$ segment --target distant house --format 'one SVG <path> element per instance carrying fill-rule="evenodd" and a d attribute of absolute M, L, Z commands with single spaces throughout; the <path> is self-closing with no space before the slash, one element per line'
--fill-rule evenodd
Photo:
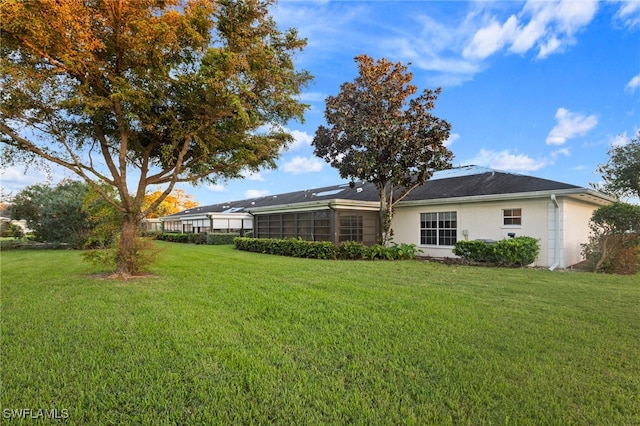
<path fill-rule="evenodd" d="M 587 242 L 589 231 L 588 222 L 594 210 L 613 201 L 607 196 L 593 190 L 555 181 L 528 176 L 503 172 L 476 166 L 467 166 L 435 173 L 429 181 L 414 190 L 397 206 L 393 220 L 394 242 L 416 244 L 427 257 L 453 257 L 452 248 L 456 241 L 463 239 L 497 240 L 517 236 L 529 236 L 539 239 L 541 250 L 535 265 L 553 268 L 565 268 L 581 261 L 580 244 Z M 165 232 L 244 232 L 251 229 L 258 238 L 280 238 L 299 237 L 309 240 L 341 242 L 346 241 L 359 241 L 369 245 L 375 243 L 380 235 L 378 193 L 374 185 L 369 183 L 356 183 L 355 185 L 345 184 L 194 208 L 161 219 Z"/>
<path fill-rule="evenodd" d="M 31 229 L 28 228 L 26 220 L 16 220 L 12 219 L 10 215 L 7 207 L 10 206 L 7 204 L 0 204 L 0 229 L 4 230 L 9 224 L 13 224 L 19 226 L 25 234 L 32 232 Z"/>

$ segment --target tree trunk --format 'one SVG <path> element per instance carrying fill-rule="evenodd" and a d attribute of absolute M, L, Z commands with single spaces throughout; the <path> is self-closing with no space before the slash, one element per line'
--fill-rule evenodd
<path fill-rule="evenodd" d="M 138 224 L 137 215 L 134 213 L 128 213 L 124 216 L 118 247 L 116 261 L 116 274 L 124 278 L 129 277 L 137 273 L 138 269 L 136 240 L 138 229 Z"/>
<path fill-rule="evenodd" d="M 607 259 L 609 256 L 608 244 L 610 237 L 611 236 L 605 236 L 602 241 L 601 252 L 601 256 L 594 268 L 594 272 L 597 273 L 603 264 Z"/>
<path fill-rule="evenodd" d="M 392 229 L 391 227 L 393 215 L 393 207 L 387 198 L 386 190 L 380 188 L 380 218 L 381 234 L 380 245 L 388 246 L 392 237 Z"/>

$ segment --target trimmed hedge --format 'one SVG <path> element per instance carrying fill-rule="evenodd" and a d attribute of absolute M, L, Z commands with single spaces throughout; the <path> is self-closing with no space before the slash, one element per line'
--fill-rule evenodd
<path fill-rule="evenodd" d="M 497 242 L 487 242 L 479 240 L 465 241 L 466 240 L 459 241 L 454 245 L 453 253 L 467 261 L 494 264 L 498 266 L 513 267 L 519 267 L 528 265 L 534 262 L 539 253 L 540 249 L 538 242 L 539 240 L 531 237 L 524 236 L 509 239 L 505 239 Z"/>
<path fill-rule="evenodd" d="M 389 248 L 381 245 L 367 246 L 361 243 L 351 241 L 336 245 L 331 242 L 305 241 L 299 238 L 283 239 L 264 239 L 239 237 L 234 239 L 235 249 L 253 252 L 303 258 L 326 259 L 358 260 L 363 259 L 373 260 L 377 259 L 394 260 L 413 259 L 418 251 L 415 245 L 393 243 Z"/>
<path fill-rule="evenodd" d="M 337 259 L 338 255 L 338 251 L 337 246 L 330 242 L 306 241 L 299 239 L 265 239 L 242 237 L 238 237 L 234 239 L 234 244 L 236 249 L 245 251 L 303 258 L 328 259 Z"/>
<path fill-rule="evenodd" d="M 49 243 L 47 242 L 38 242 L 22 239 L 15 239 L 13 240 L 0 240 L 0 251 L 5 251 L 9 250 L 22 249 L 36 250 L 43 249 L 74 249 L 68 243 L 54 242 Z"/>
<path fill-rule="evenodd" d="M 206 235 L 206 245 L 230 245 L 234 244 L 234 239 L 240 236 L 236 233 L 212 233 Z"/>
<path fill-rule="evenodd" d="M 236 238 L 240 235 L 236 233 L 215 233 L 207 234 L 199 233 L 201 234 L 189 233 L 162 233 L 157 236 L 158 240 L 181 243 L 203 244 L 212 245 L 230 245 L 234 243 L 234 238 Z"/>
<path fill-rule="evenodd" d="M 171 242 L 184 243 L 194 243 L 194 234 L 190 233 L 163 233 L 159 235 L 158 234 L 157 239 L 159 240 Z"/>

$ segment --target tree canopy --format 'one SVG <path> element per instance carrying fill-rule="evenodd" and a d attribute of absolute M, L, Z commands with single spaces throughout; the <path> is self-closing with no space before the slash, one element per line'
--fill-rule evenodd
<path fill-rule="evenodd" d="M 302 119 L 306 106 L 300 102 L 298 95 L 311 78 L 308 72 L 295 70 L 293 58 L 307 43 L 292 29 L 281 32 L 268 12 L 275 0 L 42 0 L 31 2 L 16 0 L 0 0 L 2 41 L 0 48 L 2 99 L 0 106 L 0 130 L 5 165 L 42 159 L 69 169 L 87 181 L 89 185 L 123 214 L 118 271 L 124 275 L 133 268 L 127 266 L 138 221 L 155 209 L 178 183 L 241 177 L 241 171 L 274 166 L 280 149 L 292 139 L 283 129 L 288 120 Z M 148 185 L 163 185 L 161 197 L 142 209 Z M 105 186 L 115 188 L 114 192 L 105 191 Z"/>
<path fill-rule="evenodd" d="M 598 166 L 597 170 L 601 175 L 604 183 L 599 185 L 594 185 L 596 189 L 619 198 L 630 197 L 636 197 L 640 199 L 640 131 L 635 136 L 625 144 L 612 147 L 608 152 L 609 158 L 607 162 Z"/>
<path fill-rule="evenodd" d="M 588 243 L 582 245 L 582 252 L 594 272 L 604 271 L 625 274 L 636 274 L 640 269 L 640 206 L 621 202 L 615 202 L 611 204 L 601 207 L 594 212 L 590 221 L 591 234 Z"/>
<path fill-rule="evenodd" d="M 342 84 L 338 95 L 326 98 L 325 118 L 328 126 L 320 126 L 317 130 L 313 142 L 316 154 L 337 169 L 343 178 L 373 182 L 380 192 L 381 206 L 382 242 L 387 243 L 392 236 L 391 225 L 394 206 L 412 191 L 431 177 L 433 171 L 450 167 L 453 155 L 444 145 L 450 134 L 451 124 L 431 114 L 441 89 L 432 90 L 426 89 L 416 97 L 417 87 L 411 83 L 413 77 L 406 66 L 383 59 L 376 61 L 366 55 L 355 57 L 360 74 L 354 81 Z"/>
<path fill-rule="evenodd" d="M 65 180 L 53 187 L 48 185 L 40 184 L 32 185 L 17 193 L 9 207 L 9 211 L 13 219 L 26 220 L 28 227 L 33 231 L 37 241 L 69 244 L 74 248 L 81 248 L 93 228 L 87 212 L 83 208 L 83 202 L 88 193 L 88 184 L 78 181 Z"/>

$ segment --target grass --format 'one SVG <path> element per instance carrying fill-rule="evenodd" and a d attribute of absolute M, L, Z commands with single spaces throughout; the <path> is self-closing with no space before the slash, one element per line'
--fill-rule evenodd
<path fill-rule="evenodd" d="M 13 416 L 11 409 L 64 410 L 66 424 L 397 424 L 640 425 L 640 277 L 450 266 L 418 261 L 388 262 L 324 261 L 287 258 L 235 251 L 229 246 L 204 246 L 158 243 L 165 249 L 154 271 L 156 277 L 126 282 L 97 279 L 95 268 L 81 261 L 78 251 L 10 251 L 1 253 L 1 399 L 3 420 Z"/>

